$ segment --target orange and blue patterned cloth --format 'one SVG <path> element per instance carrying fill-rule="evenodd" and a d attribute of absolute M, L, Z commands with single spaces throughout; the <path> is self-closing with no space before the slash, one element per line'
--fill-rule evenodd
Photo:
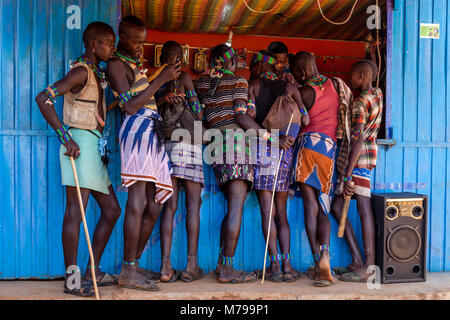
<path fill-rule="evenodd" d="M 324 213 L 327 214 L 330 212 L 335 180 L 334 171 L 336 151 L 337 146 L 331 137 L 321 133 L 315 132 L 308 132 L 299 137 L 300 141 L 296 145 L 294 156 L 292 175 L 292 180 L 294 184 L 303 183 L 312 187 L 320 192 L 319 198 L 319 202 Z"/>

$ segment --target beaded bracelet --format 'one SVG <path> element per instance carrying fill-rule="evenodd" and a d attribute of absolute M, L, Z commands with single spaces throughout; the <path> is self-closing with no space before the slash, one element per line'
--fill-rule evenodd
<path fill-rule="evenodd" d="M 56 97 L 60 96 L 61 95 L 58 90 L 54 84 L 50 84 L 44 91 L 48 98 L 45 103 L 45 104 L 54 105 L 55 102 L 56 104 Z"/>
<path fill-rule="evenodd" d="M 235 112 L 237 115 L 241 115 L 246 114 L 247 111 L 247 107 L 244 105 L 237 105 L 235 108 Z"/>
<path fill-rule="evenodd" d="M 201 112 L 202 108 L 202 107 L 199 102 L 198 99 L 197 99 L 192 102 L 189 101 L 189 105 L 190 105 L 195 114 L 199 114 Z"/>
<path fill-rule="evenodd" d="M 131 93 L 133 92 L 129 91 L 118 95 L 119 102 L 119 106 L 120 105 L 124 106 L 123 105 L 130 100 L 131 100 L 132 97 L 138 95 L 135 93 Z"/>
<path fill-rule="evenodd" d="M 60 143 L 64 145 L 66 143 L 71 140 L 71 135 L 66 125 L 64 125 L 60 128 L 56 129 L 56 131 L 58 135 L 57 137 Z"/>
<path fill-rule="evenodd" d="M 352 136 L 354 137 L 358 137 L 358 136 L 363 134 L 364 132 L 364 130 L 362 129 L 358 129 L 360 130 L 353 130 Z"/>
<path fill-rule="evenodd" d="M 343 180 L 344 182 L 351 181 L 352 180 L 352 176 L 348 177 L 344 177 Z"/>
<path fill-rule="evenodd" d="M 249 109 L 256 110 L 256 106 L 254 102 L 252 102 L 254 101 L 250 99 L 247 104 L 247 108 Z"/>
<path fill-rule="evenodd" d="M 308 115 L 307 109 L 304 107 L 305 108 L 301 108 L 300 111 L 302 114 L 303 115 L 305 116 Z"/>
<path fill-rule="evenodd" d="M 188 90 L 186 93 L 186 97 L 190 98 L 193 97 L 197 97 L 197 94 L 195 90 Z"/>

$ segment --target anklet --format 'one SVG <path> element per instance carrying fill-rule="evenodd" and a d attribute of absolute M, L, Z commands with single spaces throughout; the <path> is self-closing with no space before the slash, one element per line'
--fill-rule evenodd
<path fill-rule="evenodd" d="M 270 262 L 275 262 L 279 261 L 279 254 L 275 254 L 277 255 L 269 255 L 269 258 Z"/>
<path fill-rule="evenodd" d="M 230 266 L 233 264 L 233 257 L 230 257 L 222 256 L 223 258 L 223 265 Z"/>
<path fill-rule="evenodd" d="M 281 255 L 281 260 L 289 260 L 293 257 L 289 254 L 291 253 L 284 253 L 282 254 Z"/>
<path fill-rule="evenodd" d="M 124 260 L 123 263 L 125 266 L 134 266 L 136 263 L 136 261 L 130 262 L 128 262 Z"/>
<path fill-rule="evenodd" d="M 317 254 L 313 254 L 313 259 L 315 263 L 318 263 L 320 259 L 320 255 L 316 253 Z"/>
<path fill-rule="evenodd" d="M 324 251 L 328 251 L 329 253 L 329 246 L 325 244 L 321 244 L 323 245 L 320 245 L 320 252 Z"/>

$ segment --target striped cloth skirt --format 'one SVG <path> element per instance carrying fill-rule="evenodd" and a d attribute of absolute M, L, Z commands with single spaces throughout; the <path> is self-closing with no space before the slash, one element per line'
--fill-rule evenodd
<path fill-rule="evenodd" d="M 138 181 L 146 181 L 155 183 L 156 189 L 155 202 L 159 203 L 163 203 L 168 200 L 173 193 L 171 178 L 171 165 L 163 143 L 160 145 L 155 129 L 155 121 L 162 120 L 156 111 L 146 108 L 141 108 L 135 115 L 127 115 L 119 133 L 121 153 L 121 174 L 123 186 L 129 187 Z"/>
<path fill-rule="evenodd" d="M 202 156 L 202 145 L 193 145 L 188 143 L 168 141 L 165 141 L 165 148 L 171 162 L 172 170 L 171 176 L 180 179 L 192 181 L 204 185 L 203 161 Z"/>
<path fill-rule="evenodd" d="M 290 173 L 293 156 L 293 149 L 291 148 L 287 150 L 277 149 L 271 147 L 271 143 L 269 141 L 266 143 L 260 139 L 258 139 L 257 156 L 257 162 L 254 166 L 254 190 L 262 190 L 273 191 L 275 182 L 276 171 L 281 151 L 283 151 L 275 187 L 275 192 L 288 192 L 290 181 Z"/>
<path fill-rule="evenodd" d="M 370 181 L 371 169 L 359 168 L 355 167 L 352 173 L 352 180 L 354 183 L 354 192 L 355 194 L 371 198 L 371 179 Z M 340 195 L 343 193 L 344 183 L 342 180 L 338 182 L 338 187 L 335 193 Z"/>

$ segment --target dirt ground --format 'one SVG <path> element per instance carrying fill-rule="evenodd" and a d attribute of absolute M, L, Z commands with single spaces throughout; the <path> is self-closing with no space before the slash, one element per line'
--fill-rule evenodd
<path fill-rule="evenodd" d="M 173 299 L 178 300 L 219 300 L 238 299 L 263 300 L 267 299 L 300 300 L 370 300 L 374 299 L 387 300 L 443 299 L 450 300 L 450 273 L 428 273 L 426 282 L 391 284 L 382 284 L 380 289 L 369 289 L 366 283 L 347 283 L 340 281 L 333 286 L 322 288 L 315 287 L 305 274 L 302 274 L 301 279 L 293 283 L 274 283 L 266 281 L 263 285 L 259 282 L 248 284 L 219 284 L 213 275 L 209 274 L 202 279 L 191 283 L 185 283 L 181 280 L 171 284 L 165 283 L 158 284 L 161 290 L 157 292 L 148 292 L 125 289 L 115 286 L 99 288 L 100 299 L 107 300 L 128 300 L 132 299 L 141 300 L 169 300 Z M 85 299 L 63 293 L 62 280 L 38 280 L 36 281 L 0 281 L 0 300 L 12 299 L 41 300 L 54 300 Z"/>

